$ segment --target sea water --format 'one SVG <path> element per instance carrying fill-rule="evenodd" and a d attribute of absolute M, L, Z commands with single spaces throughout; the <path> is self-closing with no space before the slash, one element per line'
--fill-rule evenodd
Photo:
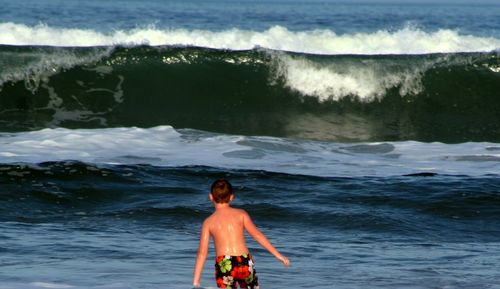
<path fill-rule="evenodd" d="M 0 289 L 81 288 L 190 288 L 201 223 L 213 210 L 207 196 L 214 179 L 227 178 L 233 183 L 236 195 L 234 206 L 246 209 L 263 232 L 293 264 L 286 269 L 252 239 L 248 240 L 262 288 L 500 288 L 500 29 L 500 5 L 495 1 L 396 1 L 389 0 L 339 1 L 241 1 L 77 0 L 0 1 Z M 213 277 L 214 250 L 210 250 L 201 281 L 208 288 L 216 287 Z"/>

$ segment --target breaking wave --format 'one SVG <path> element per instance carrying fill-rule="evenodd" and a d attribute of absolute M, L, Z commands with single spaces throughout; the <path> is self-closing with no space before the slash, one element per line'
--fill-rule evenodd
<path fill-rule="evenodd" d="M 499 101 L 497 93 L 500 89 L 500 58 L 498 52 L 482 53 L 448 53 L 416 55 L 318 55 L 259 49 L 240 51 L 178 46 L 83 47 L 0 46 L 0 129 L 4 131 L 34 130 L 49 127 L 94 128 L 130 126 L 147 127 L 161 125 L 237 134 L 283 136 L 326 140 L 371 141 L 409 140 L 454 142 L 471 141 L 500 141 Z"/>

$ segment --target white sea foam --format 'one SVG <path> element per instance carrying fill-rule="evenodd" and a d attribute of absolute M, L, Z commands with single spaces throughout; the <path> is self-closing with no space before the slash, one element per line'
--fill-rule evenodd
<path fill-rule="evenodd" d="M 500 144 L 486 143 L 474 143 L 452 144 L 414 142 L 362 143 L 353 144 L 304 141 L 266 137 L 251 137 L 215 134 L 189 130 L 176 130 L 168 126 L 161 126 L 147 129 L 137 128 L 115 128 L 88 130 L 84 129 L 73 130 L 60 128 L 10 134 L 0 134 L 0 163 L 38 163 L 48 161 L 74 160 L 98 164 L 149 164 L 157 166 L 210 166 L 222 168 L 260 170 L 298 174 L 326 176 L 390 176 L 426 172 L 445 174 L 478 176 L 489 174 L 500 175 Z"/>
<path fill-rule="evenodd" d="M 318 63 L 302 58 L 294 58 L 284 55 L 280 55 L 277 59 L 275 66 L 277 67 L 275 77 L 280 77 L 284 79 L 287 87 L 306 96 L 316 97 L 319 101 L 334 100 L 338 100 L 347 96 L 355 96 L 364 101 L 369 101 L 386 95 L 387 91 L 392 88 L 397 87 L 401 96 L 419 94 L 422 90 L 421 77 L 426 70 L 439 60 L 429 61 L 423 61 L 419 63 L 407 64 L 406 67 L 393 67 L 389 64 L 382 62 L 365 62 L 356 63 L 352 61 L 345 63 L 340 61 L 333 63 Z"/>
<path fill-rule="evenodd" d="M 445 29 L 429 32 L 413 27 L 407 27 L 394 31 L 388 31 L 382 30 L 369 33 L 338 34 L 330 30 L 292 31 L 280 26 L 275 26 L 263 31 L 258 31 L 235 29 L 220 31 L 176 29 L 161 29 L 153 26 L 128 30 L 117 30 L 109 32 L 101 32 L 88 29 L 76 29 L 52 27 L 45 25 L 30 26 L 8 22 L 0 23 L 0 44 L 19 45 L 81 46 L 116 45 L 133 45 L 144 44 L 156 46 L 161 45 L 189 45 L 222 49 L 244 50 L 253 48 L 257 46 L 271 49 L 318 54 L 415 54 L 449 52 L 477 52 L 492 51 L 500 48 L 500 39 L 461 34 L 453 30 Z"/>

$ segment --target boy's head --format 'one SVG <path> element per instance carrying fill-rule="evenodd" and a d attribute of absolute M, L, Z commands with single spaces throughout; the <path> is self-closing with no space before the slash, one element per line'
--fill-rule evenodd
<path fill-rule="evenodd" d="M 222 179 L 218 179 L 212 184 L 210 193 L 212 197 L 212 200 L 216 203 L 228 203 L 232 200 L 233 194 L 233 190 L 231 185 L 228 180 Z"/>

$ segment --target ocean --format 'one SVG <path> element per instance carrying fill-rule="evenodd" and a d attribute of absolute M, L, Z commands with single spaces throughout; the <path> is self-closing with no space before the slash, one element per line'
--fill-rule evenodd
<path fill-rule="evenodd" d="M 251 239 L 246 240 L 255 260 L 261 288 L 336 288 L 489 289 L 500 288 L 500 61 L 500 5 L 499 1 L 297 0 L 204 0 L 86 0 L 0 0 L 0 289 L 83 288 L 190 288 L 201 225 L 214 208 L 207 198 L 211 183 L 220 177 L 230 180 L 235 189 L 234 207 L 244 208 L 276 247 L 292 261 L 288 269 Z M 202 274 L 203 288 L 216 288 L 213 272 L 215 254 L 212 247 Z"/>

